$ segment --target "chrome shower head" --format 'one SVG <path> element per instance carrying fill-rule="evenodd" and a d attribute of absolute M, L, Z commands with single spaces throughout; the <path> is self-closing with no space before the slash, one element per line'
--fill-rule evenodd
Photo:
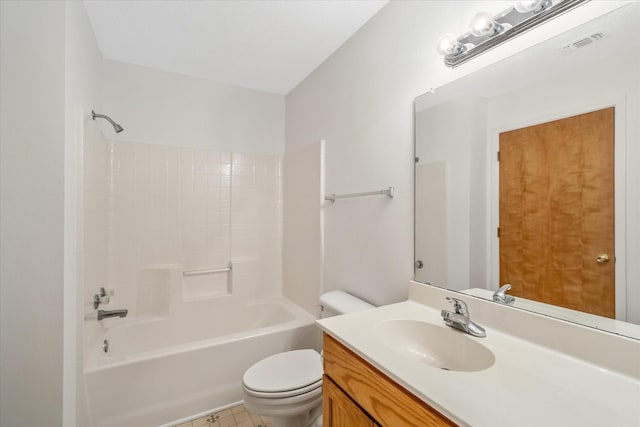
<path fill-rule="evenodd" d="M 123 127 L 118 124 L 109 117 L 105 115 L 95 113 L 92 109 L 92 118 L 94 121 L 97 117 L 106 119 L 113 127 L 116 133 L 120 133 L 124 130 Z"/>

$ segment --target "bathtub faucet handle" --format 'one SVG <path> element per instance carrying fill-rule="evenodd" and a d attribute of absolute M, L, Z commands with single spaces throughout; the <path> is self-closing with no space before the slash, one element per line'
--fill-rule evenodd
<path fill-rule="evenodd" d="M 110 301 L 110 297 L 114 295 L 114 291 L 115 290 L 111 289 L 107 292 L 107 291 L 104 287 L 100 287 L 99 293 L 94 295 L 93 303 L 94 309 L 98 309 L 98 307 L 102 304 L 107 305 Z"/>

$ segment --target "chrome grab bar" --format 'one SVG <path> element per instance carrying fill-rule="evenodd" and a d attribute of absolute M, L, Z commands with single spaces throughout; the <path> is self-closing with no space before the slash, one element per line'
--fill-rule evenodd
<path fill-rule="evenodd" d="M 232 270 L 231 264 L 228 265 L 230 266 L 223 268 L 209 268 L 199 269 L 187 270 L 183 271 L 183 277 L 202 275 L 219 273 L 228 272 Z"/>
<path fill-rule="evenodd" d="M 389 187 L 386 189 L 376 191 L 356 193 L 341 195 L 332 194 L 323 198 L 328 201 L 334 202 L 338 199 L 343 198 L 349 198 L 366 196 L 377 195 L 385 195 L 389 197 L 389 198 L 393 198 L 395 194 L 395 190 L 394 187 Z"/>

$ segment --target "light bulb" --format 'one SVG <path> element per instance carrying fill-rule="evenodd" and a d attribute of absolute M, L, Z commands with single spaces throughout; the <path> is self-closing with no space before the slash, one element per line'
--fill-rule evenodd
<path fill-rule="evenodd" d="M 520 1 L 514 1 L 514 9 L 521 13 L 527 13 L 532 12 L 537 13 L 547 8 L 551 4 L 551 0 L 524 0 Z"/>
<path fill-rule="evenodd" d="M 440 37 L 437 42 L 436 48 L 438 52 L 442 55 L 447 56 L 456 55 L 466 50 L 466 47 L 462 44 L 458 42 L 456 38 L 453 34 L 447 33 Z"/>
<path fill-rule="evenodd" d="M 486 12 L 480 12 L 474 16 L 470 23 L 470 30 L 473 35 L 479 37 L 483 36 L 487 36 L 491 37 L 501 32 L 503 28 L 500 24 L 496 22 L 490 14 Z"/>

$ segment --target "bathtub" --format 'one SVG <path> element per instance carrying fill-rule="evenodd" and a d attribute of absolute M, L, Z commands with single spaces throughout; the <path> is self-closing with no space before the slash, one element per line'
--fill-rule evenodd
<path fill-rule="evenodd" d="M 260 359 L 279 352 L 304 348 L 317 348 L 320 334 L 311 315 L 285 299 L 271 299 L 259 302 L 253 302 L 234 297 L 225 297 L 182 304 L 169 317 L 140 319 L 110 319 L 103 321 L 104 331 L 98 342 L 86 351 L 84 375 L 89 413 L 95 427 L 120 426 L 153 427 L 226 406 L 242 400 L 242 376 L 245 370 Z M 105 339 L 110 343 L 108 353 L 103 352 L 102 344 Z"/>

